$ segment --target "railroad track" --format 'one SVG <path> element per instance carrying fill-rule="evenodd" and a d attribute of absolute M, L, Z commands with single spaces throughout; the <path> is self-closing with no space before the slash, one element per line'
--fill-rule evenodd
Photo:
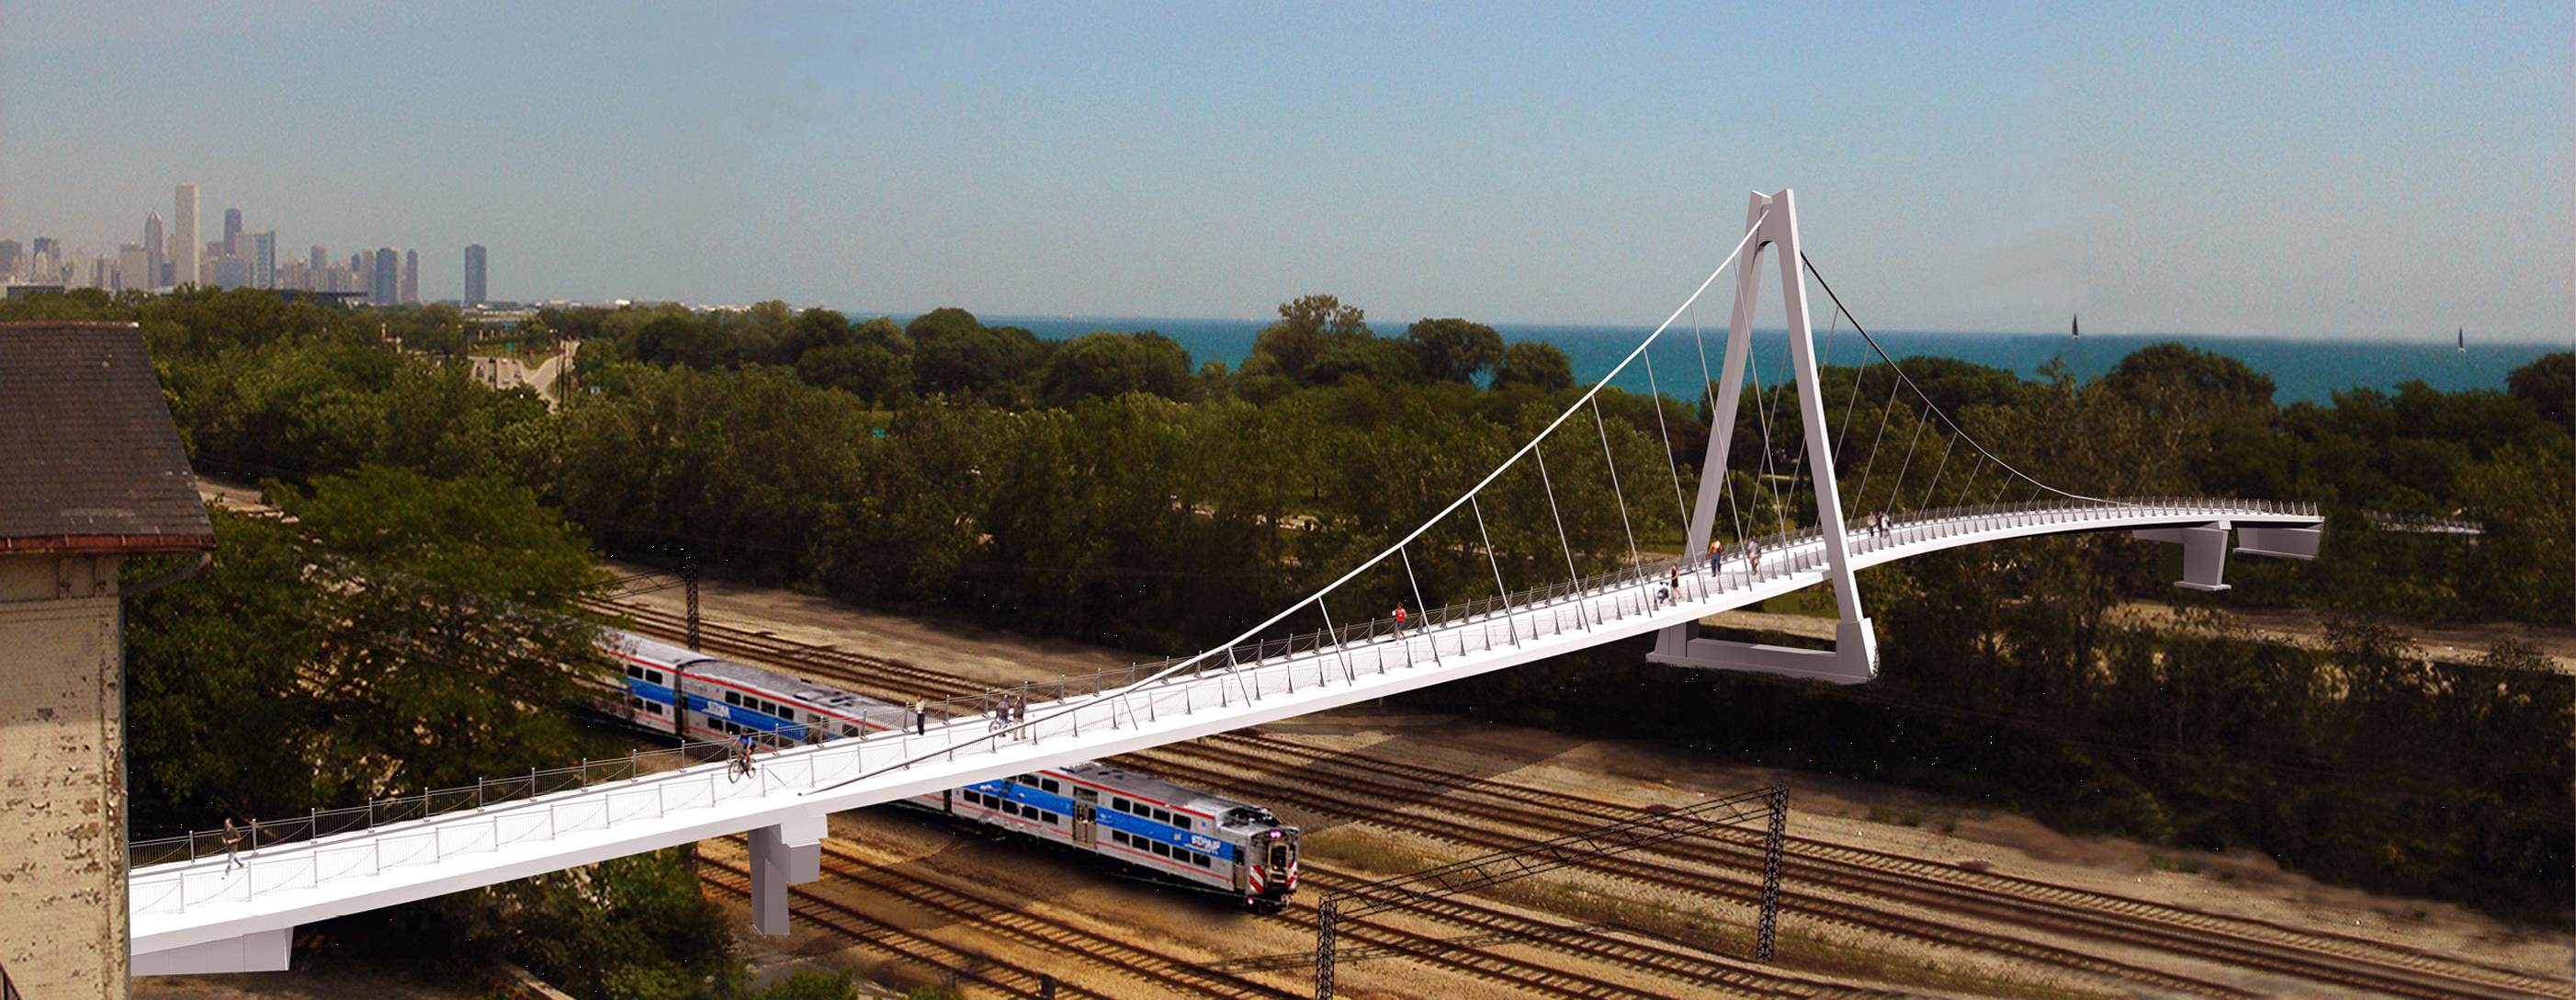
<path fill-rule="evenodd" d="M 1010 996 L 1039 998 L 1044 975 L 1025 966 L 963 951 L 872 916 L 846 903 L 795 891 L 790 898 L 790 911 L 810 926 L 821 927 L 850 942 L 903 961 L 938 970 L 962 982 L 976 984 Z M 733 863 L 700 857 L 697 861 L 701 881 L 737 898 L 750 898 L 749 870 Z M 1116 996 L 1059 981 L 1056 997 L 1116 1000 Z"/>
<path fill-rule="evenodd" d="M 1787 845 L 1796 864 L 1823 860 L 2011 897 L 2038 900 L 2076 912 L 2049 911 L 2051 920 L 2072 916 L 2099 922 L 2104 915 L 2185 928 L 2279 947 L 2332 953 L 2358 961 L 2397 964 L 2444 979 L 2468 980 L 2543 995 L 2566 996 L 2563 983 L 2500 966 L 2396 944 L 2303 929 L 2254 918 L 2229 916 L 2016 876 L 1975 870 L 1940 861 L 1800 837 L 1788 837 Z M 1557 824 L 1532 823 L 1542 829 L 1570 830 L 1597 823 L 1599 817 L 1634 810 L 1634 806 L 1583 795 L 1458 776 L 1430 768 L 1366 758 L 1351 758 L 1273 737 L 1248 735 L 1238 738 L 1267 754 L 1309 761 L 1318 766 L 1358 766 L 1375 773 L 1398 777 L 1439 794 L 1463 793 L 1507 799 L 1505 807 L 1541 802 L 1562 813 Z M 1758 839 L 1741 833 L 1732 849 L 1737 858 L 1757 860 Z M 2434 982 L 2427 986 L 2456 990 L 2456 983 Z M 2168 936 L 2174 945 L 2188 947 L 2190 942 Z"/>
<path fill-rule="evenodd" d="M 1001 903 L 956 887 L 887 868 L 842 845 L 825 842 L 822 869 L 840 883 L 872 889 L 936 914 L 985 928 L 1024 945 L 1098 964 L 1108 972 L 1191 996 L 1243 997 L 1267 1000 L 1298 1000 L 1303 995 L 1232 974 L 1206 969 L 1199 963 L 1096 932 L 1054 917 Z"/>
<path fill-rule="evenodd" d="M 891 869 L 843 845 L 825 843 L 823 869 L 838 881 L 882 892 L 951 919 L 981 926 L 1026 945 L 1099 964 L 1113 972 L 1194 996 L 1249 997 L 1296 1000 L 1309 994 L 1280 988 L 1147 948 L 951 885 Z M 1572 970 L 1535 968 L 1476 949 L 1433 949 L 1438 940 L 1379 920 L 1345 921 L 1345 931 L 1354 942 L 1402 949 L 1437 965 L 1507 986 L 1519 994 L 1565 997 L 1624 997 L 1656 994 Z M 1807 996 L 1813 991 L 1763 991 L 1753 996 Z"/>
<path fill-rule="evenodd" d="M 1932 869 L 1936 863 L 1804 839 L 1783 855 L 1788 876 L 1866 897 L 1882 899 L 2275 971 L 2343 985 L 2429 998 L 2468 996 L 2510 999 L 2533 995 L 2504 984 L 2469 981 L 2416 967 L 2365 969 L 2351 956 L 2309 954 L 2288 946 L 2203 933 L 2126 915 L 2106 913 L 2022 893 L 2007 878 L 1994 885 L 1966 885 L 1937 870 L 1921 873 L 1890 868 L 1888 857 Z M 1190 747 L 1190 756 L 1214 757 L 1224 765 L 1212 774 L 1268 773 L 1305 781 L 1328 781 L 1345 794 L 1333 800 L 1375 802 L 1423 802 L 1433 793 L 1443 795 L 1437 807 L 1555 835 L 1587 829 L 1628 807 L 1598 799 L 1594 808 L 1546 812 L 1525 807 L 1523 796 L 1539 791 L 1511 785 L 1507 792 L 1461 786 L 1418 788 L 1338 774 L 1320 775 L 1329 755 L 1314 751 L 1305 765 L 1264 755 L 1277 748 L 1296 745 L 1274 740 L 1261 754 L 1220 746 Z M 1762 861 L 1760 836 L 1749 830 L 1720 829 L 1711 838 L 1676 841 L 1658 848 L 1664 854 L 1732 869 L 1754 870 Z M 1167 770 L 1191 765 L 1157 747 L 1136 754 Z M 1841 857 L 1819 856 L 1830 849 Z M 1973 876 L 1952 866 L 1937 866 Z"/>
<path fill-rule="evenodd" d="M 2316 981 L 2416 997 L 2468 996 L 2504 1000 L 2567 996 L 2565 984 L 2511 969 L 2366 939 L 2213 913 L 2025 878 L 1970 871 L 1949 863 L 1795 837 L 1789 860 L 1799 877 L 1839 889 L 2021 925 L 2290 974 Z M 1239 785 L 1241 773 L 1193 766 L 1184 757 L 1222 760 L 1227 767 L 1282 772 L 1282 756 L 1307 763 L 1300 779 L 1319 780 L 1319 768 L 1342 772 L 1327 778 L 1348 794 L 1309 804 L 1348 816 L 1353 802 L 1420 801 L 1426 789 L 1442 796 L 1481 796 L 1471 811 L 1488 820 L 1559 833 L 1596 825 L 1601 817 L 1636 811 L 1627 804 L 1482 779 L 1466 779 L 1427 768 L 1334 754 L 1267 737 L 1229 734 L 1195 744 L 1145 751 L 1161 768 L 1190 768 L 1195 779 L 1211 785 Z M 982 688 L 935 670 L 726 625 L 702 623 L 702 639 L 710 646 L 906 697 L 947 697 Z M 1846 905 L 1812 897 L 1797 900 L 1807 914 L 1842 923 L 2009 954 L 2207 995 L 2241 995 L 2233 988 L 2063 949 L 2030 955 L 2031 942 L 1988 935 L 1962 942 L 1960 928 L 1920 921 L 1915 932 L 1883 926 L 1866 911 L 1830 913 Z M 1417 829 L 1447 839 L 1507 847 L 1516 842 L 1456 824 L 1432 823 L 1383 811 L 1359 819 Z M 1680 849 L 1700 861 L 1739 869 L 1756 862 L 1743 844 L 1684 842 Z M 677 636 L 683 627 L 679 617 L 647 607 L 617 603 L 603 609 L 626 615 L 639 630 Z M 1631 875 L 1668 885 L 1676 870 Z M 1391 787 L 1380 778 L 1410 782 L 1422 788 Z M 1264 785 L 1259 793 L 1278 798 L 1281 789 Z M 1728 886 L 1739 895 L 1746 883 L 1736 878 Z"/>

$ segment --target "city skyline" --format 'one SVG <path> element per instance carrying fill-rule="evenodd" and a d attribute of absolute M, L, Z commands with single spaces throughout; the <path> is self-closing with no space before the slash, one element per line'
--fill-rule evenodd
<path fill-rule="evenodd" d="M 371 304 L 415 304 L 426 301 L 465 301 L 465 295 L 445 299 L 423 295 L 418 248 L 401 249 L 399 270 L 389 292 L 377 287 L 374 258 L 362 250 L 344 269 L 329 260 L 326 244 L 312 244 L 307 258 L 280 261 L 278 229 L 250 230 L 244 207 L 233 205 L 223 209 L 221 238 L 201 242 L 194 238 L 203 210 L 203 187 L 190 181 L 174 185 L 171 208 L 178 225 L 166 238 L 159 208 L 146 210 L 141 243 L 117 242 L 112 249 L 95 250 L 50 234 L 31 234 L 24 242 L 10 235 L 0 215 L 0 285 L 18 283 L 103 289 L 163 291 L 181 284 L 322 292 L 365 292 Z M 466 291 L 487 302 L 487 276 L 476 259 Z M 474 245 L 469 256 L 479 256 L 483 248 Z"/>

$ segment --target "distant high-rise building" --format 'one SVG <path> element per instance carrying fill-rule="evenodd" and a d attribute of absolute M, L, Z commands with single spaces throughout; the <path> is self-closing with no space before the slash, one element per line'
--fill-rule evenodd
<path fill-rule="evenodd" d="M 415 304 L 419 302 L 418 281 L 418 255 L 416 250 L 405 250 L 404 255 L 403 266 L 400 283 L 400 302 L 406 304 Z"/>
<path fill-rule="evenodd" d="M 156 211 L 149 213 L 144 229 L 144 245 L 148 258 L 148 268 L 143 274 L 125 274 L 126 287 L 148 290 L 162 286 L 167 250 L 162 219 Z"/>
<path fill-rule="evenodd" d="M 239 256 L 225 256 L 212 262 L 211 284 L 215 287 L 226 290 L 251 286 L 253 277 L 251 262 L 248 258 Z"/>
<path fill-rule="evenodd" d="M 120 247 L 117 264 L 117 290 L 150 290 L 158 278 L 156 259 L 157 255 L 150 253 L 147 245 L 125 244 Z"/>
<path fill-rule="evenodd" d="M 399 290 L 399 255 L 392 248 L 379 248 L 374 257 L 369 302 L 380 305 L 390 305 L 398 302 Z"/>
<path fill-rule="evenodd" d="M 0 282 L 13 281 L 17 279 L 25 262 L 24 246 L 17 240 L 0 240 Z"/>
<path fill-rule="evenodd" d="M 32 252 L 41 256 L 58 257 L 61 251 L 59 241 L 53 238 L 38 236 L 33 239 Z"/>
<path fill-rule="evenodd" d="M 251 287 L 263 289 L 276 288 L 276 233 L 272 230 L 248 235 L 249 249 L 248 259 L 251 269 Z"/>
<path fill-rule="evenodd" d="M 310 248 L 309 259 L 304 281 L 297 286 L 308 290 L 323 291 L 335 290 L 328 281 L 329 266 L 325 246 L 316 244 Z"/>
<path fill-rule="evenodd" d="M 326 270 L 329 264 L 325 246 L 317 244 L 310 248 L 308 265 L 311 271 L 318 274 Z"/>
<path fill-rule="evenodd" d="M 464 281 L 463 304 L 469 307 L 483 305 L 488 301 L 486 279 L 487 256 L 485 246 L 477 244 L 466 246 L 464 253 Z"/>
<path fill-rule="evenodd" d="M 199 226 L 199 188 L 194 183 L 181 183 L 176 188 L 171 247 L 169 255 L 173 284 L 199 281 L 201 261 Z"/>
<path fill-rule="evenodd" d="M 225 254 L 240 255 L 244 254 L 244 248 L 239 241 L 243 228 L 242 210 L 236 207 L 226 209 L 224 220 L 222 243 Z"/>

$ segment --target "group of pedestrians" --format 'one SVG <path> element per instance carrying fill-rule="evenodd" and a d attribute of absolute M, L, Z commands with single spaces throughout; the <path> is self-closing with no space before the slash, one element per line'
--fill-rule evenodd
<path fill-rule="evenodd" d="M 1026 698 L 1021 696 L 1003 696 L 989 721 L 989 731 L 996 733 L 1007 732 L 1012 740 L 1023 740 L 1029 737 L 1026 726 L 1028 703 Z"/>

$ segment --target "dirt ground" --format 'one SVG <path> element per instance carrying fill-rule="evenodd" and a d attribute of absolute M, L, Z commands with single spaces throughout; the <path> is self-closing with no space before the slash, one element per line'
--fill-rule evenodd
<path fill-rule="evenodd" d="M 2449 904 L 2374 895 L 2315 882 L 2254 855 L 2169 850 L 2115 838 L 2067 836 L 2019 815 L 1893 787 L 1695 759 L 1659 745 L 1573 737 L 1434 715 L 1373 713 L 1355 708 L 1266 725 L 1261 731 L 1324 749 L 1633 803 L 1682 803 L 1776 782 L 1792 789 L 1791 835 L 1935 859 L 1978 863 L 2000 873 L 2467 956 L 2550 976 L 2566 976 L 2576 953 L 2565 936 L 2513 927 Z M 1311 948 L 1311 931 L 1270 927 L 1289 917 L 1233 920 L 1161 898 L 1167 892 L 1131 885 L 1074 867 L 878 810 L 835 818 L 835 834 L 859 851 L 1069 911 L 1187 952 L 1232 957 Z M 999 685 L 1127 665 L 1130 657 L 1113 651 L 857 610 L 808 595 L 710 582 L 701 591 L 710 620 L 911 662 Z M 1889 970 L 1875 985 L 1953 993 L 2044 995 L 2100 992 L 2105 982 L 2010 966 L 1996 959 L 1803 922 L 1784 919 L 1784 939 Z M 1432 860 L 1463 855 L 1455 846 L 1285 807 L 1282 815 L 1306 828 L 1315 865 L 1356 869 L 1391 852 Z M 1508 995 L 1508 987 L 1433 970 L 1409 959 L 1356 965 L 1343 979 L 1366 995 Z M 2088 951 L 2271 993 L 2304 993 L 2307 983 L 2095 943 Z M 1591 884 L 1565 875 L 1544 883 L 1547 891 L 1573 900 L 1594 893 L 1634 900 L 1655 895 L 1628 883 Z M 1785 969 L 1841 979 L 1854 962 L 1800 965 L 1792 956 Z M 1745 914 L 1721 911 L 1674 915 L 1742 927 Z M 1727 624 L 1770 628 L 1779 616 L 1728 616 Z M 682 595 L 673 589 L 640 600 L 677 610 Z M 1708 904 L 1646 898 L 1646 905 L 1709 909 Z"/>

